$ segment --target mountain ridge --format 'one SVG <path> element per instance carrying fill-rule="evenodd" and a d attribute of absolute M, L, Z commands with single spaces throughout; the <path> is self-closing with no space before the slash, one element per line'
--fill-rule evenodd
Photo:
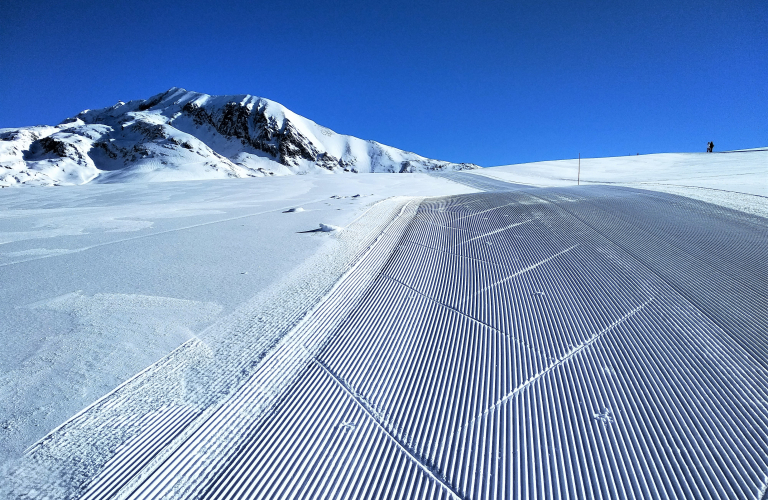
<path fill-rule="evenodd" d="M 55 126 L 46 125 L 0 129 L 0 186 L 37 185 L 41 186 L 123 182 L 148 182 L 321 173 L 416 172 L 475 169 L 481 167 L 468 163 L 455 163 L 431 159 L 376 142 L 337 133 L 288 109 L 275 101 L 247 94 L 215 96 L 175 87 L 144 100 L 120 101 L 110 107 L 83 111 Z"/>

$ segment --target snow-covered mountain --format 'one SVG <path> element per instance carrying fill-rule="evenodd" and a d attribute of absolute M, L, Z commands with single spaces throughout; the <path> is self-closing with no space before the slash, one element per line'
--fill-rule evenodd
<path fill-rule="evenodd" d="M 475 169 L 478 165 L 434 160 L 378 143 L 336 133 L 292 112 L 274 101 L 249 95 L 215 96 L 173 88 L 146 100 L 135 100 L 96 110 L 86 110 L 56 126 L 40 126 L 0 129 L 0 186 L 29 185 L 69 185 L 96 182 L 164 181 L 338 172 L 414 172 Z"/>

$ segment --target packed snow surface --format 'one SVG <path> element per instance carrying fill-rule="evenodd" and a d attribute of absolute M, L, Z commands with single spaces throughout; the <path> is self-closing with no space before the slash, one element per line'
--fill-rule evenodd
<path fill-rule="evenodd" d="M 66 185 L 90 183 L 148 182 L 253 177 L 297 174 L 350 172 L 354 173 L 387 172 L 409 173 L 442 170 L 477 169 L 477 165 L 433 160 L 372 141 L 340 134 L 296 114 L 274 101 L 249 95 L 215 96 L 174 88 L 145 100 L 121 101 L 111 107 L 84 111 L 58 125 L 0 129 L 0 186 L 34 185 L 39 186 Z"/>

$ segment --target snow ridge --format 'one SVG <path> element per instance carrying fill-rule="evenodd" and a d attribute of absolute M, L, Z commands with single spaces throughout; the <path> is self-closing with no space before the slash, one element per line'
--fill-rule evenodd
<path fill-rule="evenodd" d="M 0 129 L 0 187 L 23 185 L 45 186 L 124 182 L 144 182 L 253 177 L 314 173 L 417 172 L 477 169 L 478 165 L 434 160 L 378 143 L 340 134 L 292 112 L 275 101 L 249 95 L 214 96 L 175 87 L 145 100 L 120 101 L 113 106 L 95 110 L 86 110 L 58 125 Z"/>

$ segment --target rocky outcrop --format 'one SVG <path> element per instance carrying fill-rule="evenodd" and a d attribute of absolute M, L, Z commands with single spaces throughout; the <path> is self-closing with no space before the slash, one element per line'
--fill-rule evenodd
<path fill-rule="evenodd" d="M 297 161 L 301 159 L 316 163 L 320 167 L 331 171 L 337 168 L 349 170 L 349 166 L 342 163 L 340 159 L 325 151 L 321 151 L 286 118 L 280 127 L 275 117 L 267 114 L 266 106 L 260 106 L 254 110 L 252 106 L 232 102 L 226 103 L 219 113 L 211 112 L 202 107 L 190 102 L 183 107 L 183 112 L 189 115 L 196 124 L 210 126 L 223 136 L 237 138 L 244 144 L 274 157 L 283 165 L 291 167 L 299 166 Z"/>

